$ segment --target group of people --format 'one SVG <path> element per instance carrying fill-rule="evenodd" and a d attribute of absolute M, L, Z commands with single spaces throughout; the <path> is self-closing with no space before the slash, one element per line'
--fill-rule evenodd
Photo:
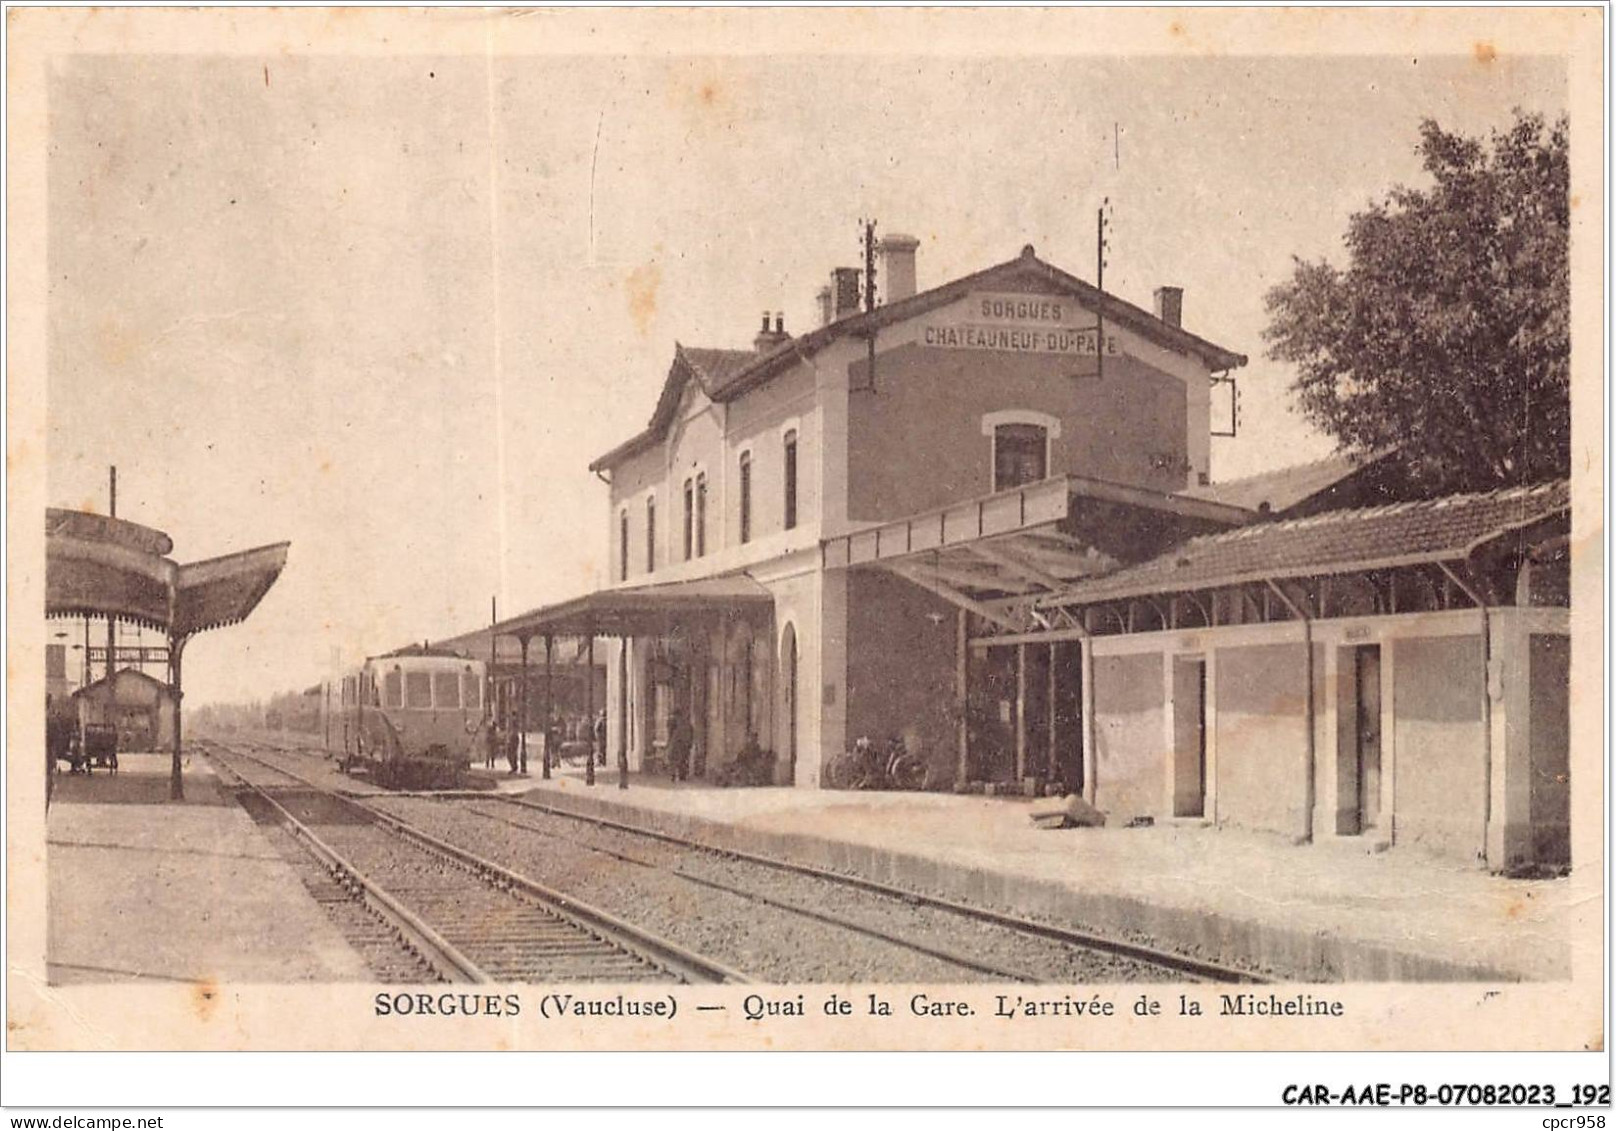
<path fill-rule="evenodd" d="M 527 774 L 526 749 L 517 728 L 507 720 L 495 719 L 485 733 L 485 769 L 496 770 L 498 758 L 503 755 L 508 763 L 511 775 Z"/>
<path fill-rule="evenodd" d="M 495 770 L 501 756 L 508 762 L 510 775 L 526 775 L 528 771 L 526 743 L 522 741 L 519 724 L 513 719 L 495 718 L 485 733 L 485 769 Z M 569 729 L 584 739 L 593 739 L 589 755 L 603 760 L 607 742 L 606 712 L 602 710 L 592 719 L 570 729 L 558 716 L 552 716 L 544 731 L 545 750 L 550 751 L 552 760 L 558 759 L 563 743 L 563 737 Z"/>

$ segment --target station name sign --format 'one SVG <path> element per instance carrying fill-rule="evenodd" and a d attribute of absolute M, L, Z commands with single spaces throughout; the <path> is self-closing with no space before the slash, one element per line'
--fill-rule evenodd
<path fill-rule="evenodd" d="M 1092 315 L 1067 298 L 1040 295 L 1007 293 L 974 293 L 954 320 L 929 322 L 922 326 L 921 344 L 937 348 L 992 350 L 1093 357 L 1097 354 L 1098 328 Z M 1105 343 L 1107 356 L 1117 356 L 1121 352 L 1116 337 L 1107 334 Z"/>

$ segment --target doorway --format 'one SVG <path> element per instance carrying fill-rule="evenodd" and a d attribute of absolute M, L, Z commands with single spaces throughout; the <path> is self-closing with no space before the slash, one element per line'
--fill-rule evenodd
<path fill-rule="evenodd" d="M 1172 661 L 1173 766 L 1173 816 L 1178 817 L 1204 817 L 1206 812 L 1207 745 L 1206 740 L 1206 657 L 1198 656 L 1173 656 Z"/>

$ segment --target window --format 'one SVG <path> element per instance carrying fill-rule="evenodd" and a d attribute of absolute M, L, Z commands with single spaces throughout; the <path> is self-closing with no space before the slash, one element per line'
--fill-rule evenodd
<path fill-rule="evenodd" d="M 481 682 L 475 670 L 469 667 L 461 674 L 461 690 L 464 707 L 470 710 L 480 710 L 481 688 Z"/>
<path fill-rule="evenodd" d="M 656 551 L 656 510 L 655 497 L 651 496 L 646 499 L 646 573 L 654 572 Z"/>
<path fill-rule="evenodd" d="M 453 671 L 441 671 L 433 673 L 433 696 L 434 706 L 441 709 L 458 709 L 461 704 L 460 681 L 457 673 Z"/>
<path fill-rule="evenodd" d="M 696 557 L 705 556 L 706 548 L 706 521 L 707 483 L 705 472 L 696 476 L 696 517 L 695 522 L 696 544 Z"/>
<path fill-rule="evenodd" d="M 785 433 L 784 440 L 784 528 L 788 530 L 796 528 L 797 522 L 797 433 L 794 429 Z"/>
<path fill-rule="evenodd" d="M 683 557 L 687 562 L 692 557 L 693 541 L 693 487 L 691 479 L 686 479 L 683 486 Z"/>
<path fill-rule="evenodd" d="M 1048 431 L 1042 425 L 1019 423 L 999 424 L 994 430 L 994 491 L 1002 491 L 1041 480 L 1047 477 Z"/>
<path fill-rule="evenodd" d="M 403 678 L 401 670 L 397 666 L 384 674 L 383 688 L 385 705 L 389 707 L 401 707 L 403 703 Z"/>
<path fill-rule="evenodd" d="M 749 543 L 751 535 L 751 452 L 742 452 L 739 459 L 739 492 L 740 498 L 739 539 L 742 544 Z"/>
<path fill-rule="evenodd" d="M 619 534 L 619 580 L 627 580 L 629 569 L 629 518 L 627 509 L 623 509 L 620 513 Z"/>
<path fill-rule="evenodd" d="M 405 674 L 405 706 L 414 709 L 427 709 L 431 707 L 431 673 L 424 671 L 412 671 Z"/>

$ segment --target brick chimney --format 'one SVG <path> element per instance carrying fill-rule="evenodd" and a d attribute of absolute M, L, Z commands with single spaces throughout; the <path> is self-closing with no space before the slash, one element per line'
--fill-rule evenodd
<path fill-rule="evenodd" d="M 840 320 L 858 313 L 860 309 L 859 294 L 861 273 L 857 268 L 847 267 L 837 267 L 832 271 L 833 320 Z"/>
<path fill-rule="evenodd" d="M 834 318 L 833 291 L 831 286 L 827 284 L 819 289 L 815 296 L 819 307 L 821 326 L 829 325 Z"/>
<path fill-rule="evenodd" d="M 777 311 L 774 315 L 774 324 L 772 330 L 770 324 L 771 312 L 763 311 L 761 327 L 754 339 L 754 349 L 760 354 L 766 354 L 790 338 L 783 328 L 783 313 Z"/>
<path fill-rule="evenodd" d="M 1174 286 L 1160 286 L 1154 290 L 1154 312 L 1158 319 L 1176 328 L 1182 328 L 1183 288 Z"/>
<path fill-rule="evenodd" d="M 888 303 L 897 302 L 913 296 L 916 292 L 916 253 L 921 241 L 907 234 L 893 233 L 883 238 L 878 246 L 883 258 L 884 292 L 884 301 Z"/>

